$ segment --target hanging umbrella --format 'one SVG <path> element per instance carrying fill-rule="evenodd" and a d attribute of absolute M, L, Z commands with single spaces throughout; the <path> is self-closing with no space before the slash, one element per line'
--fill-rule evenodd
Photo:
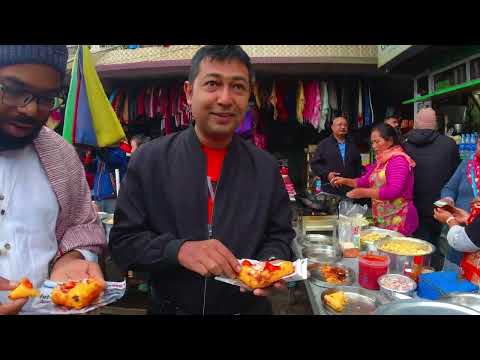
<path fill-rule="evenodd" d="M 96 147 L 105 147 L 116 145 L 126 137 L 120 122 L 110 103 L 109 102 L 92 61 L 88 47 L 84 45 L 79 47 L 72 69 L 72 73 L 68 97 L 66 106 L 63 136 L 69 143 L 88 145 Z"/>

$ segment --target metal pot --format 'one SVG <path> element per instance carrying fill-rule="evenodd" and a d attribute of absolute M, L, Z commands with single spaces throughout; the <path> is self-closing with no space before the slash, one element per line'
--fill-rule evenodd
<path fill-rule="evenodd" d="M 435 246 L 425 241 L 419 239 L 407 237 L 402 237 L 402 239 L 417 242 L 421 244 L 426 245 L 430 247 L 430 251 L 423 255 L 418 256 L 413 256 L 401 255 L 390 252 L 385 251 L 381 249 L 382 245 L 390 239 L 382 239 L 375 242 L 375 246 L 380 254 L 389 256 L 390 260 L 389 271 L 390 273 L 403 274 L 405 269 L 408 268 L 412 269 L 416 266 L 429 266 L 431 261 L 431 256 L 436 250 Z"/>

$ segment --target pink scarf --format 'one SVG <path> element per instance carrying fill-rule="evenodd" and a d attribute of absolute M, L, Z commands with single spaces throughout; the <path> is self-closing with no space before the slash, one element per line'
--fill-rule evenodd
<path fill-rule="evenodd" d="M 389 160 L 393 157 L 396 156 L 403 156 L 408 163 L 410 168 L 410 169 L 416 166 L 416 164 L 413 159 L 404 152 L 403 148 L 399 145 L 395 145 L 386 150 L 385 150 L 378 154 L 376 156 L 377 167 L 383 166 Z"/>

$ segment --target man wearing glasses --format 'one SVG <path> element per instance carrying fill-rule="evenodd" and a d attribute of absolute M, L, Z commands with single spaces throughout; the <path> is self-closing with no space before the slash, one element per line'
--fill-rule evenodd
<path fill-rule="evenodd" d="M 48 278 L 55 281 L 93 277 L 103 280 L 103 276 L 96 259 L 106 245 L 105 235 L 91 203 L 91 196 L 82 165 L 73 147 L 67 143 L 58 135 L 44 126 L 51 111 L 58 108 L 63 102 L 61 90 L 65 76 L 68 53 L 65 45 L 0 45 L 0 314 L 14 314 L 28 311 L 30 304 L 25 300 L 8 301 L 7 294 L 21 278 L 28 277 L 37 288 Z"/>

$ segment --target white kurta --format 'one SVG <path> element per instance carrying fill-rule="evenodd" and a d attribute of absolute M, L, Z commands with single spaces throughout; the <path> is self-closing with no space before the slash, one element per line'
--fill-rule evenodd
<path fill-rule="evenodd" d="M 49 264 L 56 254 L 58 247 L 55 231 L 59 208 L 57 199 L 33 145 L 30 145 L 20 150 L 4 151 L 0 155 L 0 276 L 12 281 L 17 281 L 24 277 L 28 277 L 36 288 L 40 286 L 48 276 Z M 0 295 L 0 302 L 5 302 L 8 292 L 2 291 Z"/>

